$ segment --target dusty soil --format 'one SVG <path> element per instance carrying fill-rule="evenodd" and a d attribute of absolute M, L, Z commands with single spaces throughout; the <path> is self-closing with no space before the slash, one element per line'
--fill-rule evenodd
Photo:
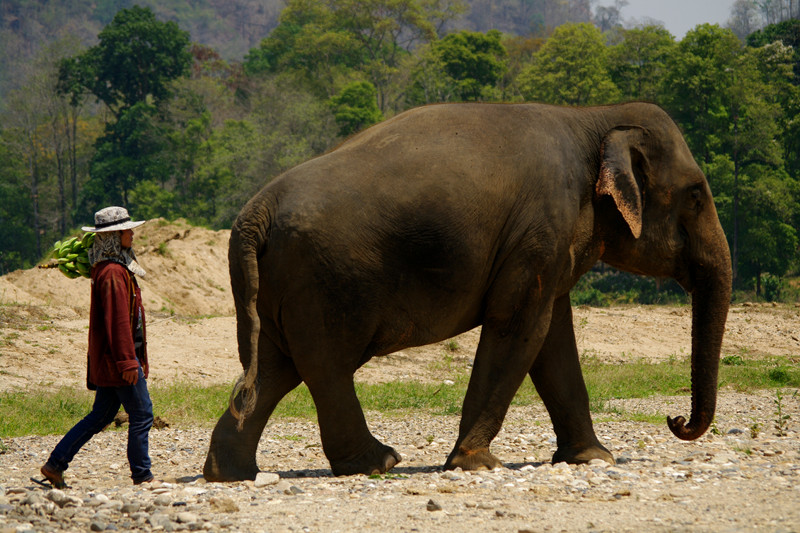
<path fill-rule="evenodd" d="M 106 432 L 88 444 L 90 455 L 80 455 L 69 472 L 81 507 L 62 506 L 28 481 L 57 440 L 57 436 L 3 439 L 6 453 L 0 452 L 0 530 L 87 529 L 97 521 L 121 529 L 195 529 L 345 531 L 352 529 L 398 531 L 461 531 L 471 528 L 502 531 L 603 530 L 800 531 L 800 450 L 796 438 L 800 399 L 786 399 L 790 437 L 776 438 L 770 430 L 775 397 L 763 394 L 744 395 L 722 389 L 717 419 L 721 432 L 687 444 L 672 438 L 665 426 L 610 419 L 596 424 L 601 439 L 622 462 L 616 466 L 596 465 L 555 469 L 547 464 L 555 445 L 546 412 L 540 407 L 514 408 L 492 450 L 510 467 L 486 473 L 444 473 L 439 469 L 457 433 L 457 418 L 419 415 L 412 422 L 369 413 L 371 429 L 405 457 L 393 476 L 375 480 L 359 477 L 331 479 L 313 423 L 304 421 L 272 421 L 262 440 L 258 461 L 262 470 L 280 473 L 281 480 L 257 487 L 253 484 L 205 484 L 199 475 L 209 435 L 208 428 L 171 428 L 152 432 L 153 468 L 165 483 L 135 491 L 127 486 L 123 432 Z M 227 272 L 228 231 L 215 232 L 154 219 L 137 230 L 134 246 L 147 275 L 141 282 L 147 313 L 152 386 L 182 380 L 205 384 L 233 382 L 241 370 L 236 353 L 235 322 Z M 0 276 L 0 391 L 84 384 L 89 288 L 87 279 L 70 280 L 54 270 L 33 269 Z M 575 308 L 575 329 L 581 355 L 608 363 L 685 358 L 690 352 L 690 307 L 648 307 L 632 306 L 621 308 Z M 735 305 L 730 311 L 722 354 L 753 358 L 784 356 L 800 358 L 800 306 Z M 443 381 L 469 367 L 480 333 L 476 328 L 449 341 L 403 351 L 368 363 L 355 378 L 367 382 L 402 380 Z M 677 414 L 689 412 L 688 397 L 633 401 L 638 411 Z M 122 512 L 114 502 L 140 502 L 140 513 Z M 177 519 L 180 511 L 194 513 L 195 522 Z M 762 432 L 752 437 L 747 430 L 759 420 Z"/>

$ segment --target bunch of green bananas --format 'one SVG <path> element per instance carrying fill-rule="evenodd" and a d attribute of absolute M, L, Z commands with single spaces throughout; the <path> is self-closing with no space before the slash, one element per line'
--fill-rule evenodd
<path fill-rule="evenodd" d="M 57 241 L 53 247 L 53 256 L 56 260 L 58 269 L 65 275 L 71 279 L 81 276 L 89 278 L 91 268 L 88 256 L 88 249 L 91 248 L 95 238 L 95 233 L 91 232 L 87 232 L 80 239 L 77 237 L 72 237 L 64 241 Z"/>

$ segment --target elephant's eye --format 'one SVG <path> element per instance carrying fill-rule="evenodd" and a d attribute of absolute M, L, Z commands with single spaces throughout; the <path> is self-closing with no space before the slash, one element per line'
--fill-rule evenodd
<path fill-rule="evenodd" d="M 697 212 L 701 210 L 703 206 L 703 193 L 699 185 L 690 188 L 689 193 L 689 199 L 688 208 Z"/>

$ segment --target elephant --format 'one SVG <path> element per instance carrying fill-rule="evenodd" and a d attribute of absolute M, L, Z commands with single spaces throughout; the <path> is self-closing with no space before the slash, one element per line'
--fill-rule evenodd
<path fill-rule="evenodd" d="M 692 296 L 691 417 L 666 418 L 670 429 L 680 440 L 698 439 L 708 428 L 714 416 L 720 351 L 731 294 L 731 257 L 706 177 L 696 163 L 677 125 L 663 109 L 651 103 L 631 102 L 609 106 L 566 107 L 532 103 L 459 103 L 430 105 L 408 110 L 354 135 L 335 148 L 280 174 L 247 202 L 232 225 L 229 246 L 229 268 L 236 313 L 239 357 L 244 370 L 232 393 L 230 404 L 213 429 L 203 473 L 208 482 L 255 479 L 257 446 L 268 419 L 281 398 L 304 381 L 316 406 L 322 448 L 334 475 L 384 474 L 401 461 L 400 454 L 371 435 L 354 388 L 353 374 L 371 358 L 443 340 L 480 326 L 480 338 L 463 404 L 457 439 L 443 468 L 492 469 L 502 464 L 489 450 L 519 386 L 529 375 L 549 414 L 557 439 L 552 462 L 584 463 L 594 459 L 616 461 L 595 436 L 575 338 L 569 294 L 578 279 L 600 261 L 631 273 L 675 280 Z"/>

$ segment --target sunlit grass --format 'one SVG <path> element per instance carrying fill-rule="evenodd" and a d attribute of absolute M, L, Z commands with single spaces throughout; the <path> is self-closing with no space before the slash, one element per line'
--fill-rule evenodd
<path fill-rule="evenodd" d="M 686 359 L 655 363 L 638 362 L 621 364 L 606 364 L 590 359 L 583 362 L 583 372 L 589 394 L 592 411 L 601 418 L 604 414 L 633 421 L 655 421 L 661 417 L 624 411 L 607 405 L 608 400 L 662 396 L 685 395 L 690 393 L 690 363 Z M 34 434 L 39 435 L 64 433 L 91 409 L 93 392 L 70 388 L 61 388 L 46 392 L 15 391 L 0 394 L 0 438 Z M 356 391 L 364 410 L 404 416 L 421 411 L 436 415 L 459 414 L 470 377 L 464 373 L 451 384 L 436 384 L 402 381 L 379 384 L 356 383 Z M 187 382 L 151 387 L 155 413 L 174 426 L 212 426 L 228 406 L 231 385 L 200 386 Z M 725 359 L 720 368 L 720 388 L 746 392 L 762 389 L 800 388 L 800 368 L 788 358 L 749 359 L 734 357 Z M 316 419 L 316 411 L 309 390 L 302 384 L 280 402 L 273 416 Z M 526 379 L 513 401 L 513 405 L 524 406 L 540 401 L 530 380 Z"/>

